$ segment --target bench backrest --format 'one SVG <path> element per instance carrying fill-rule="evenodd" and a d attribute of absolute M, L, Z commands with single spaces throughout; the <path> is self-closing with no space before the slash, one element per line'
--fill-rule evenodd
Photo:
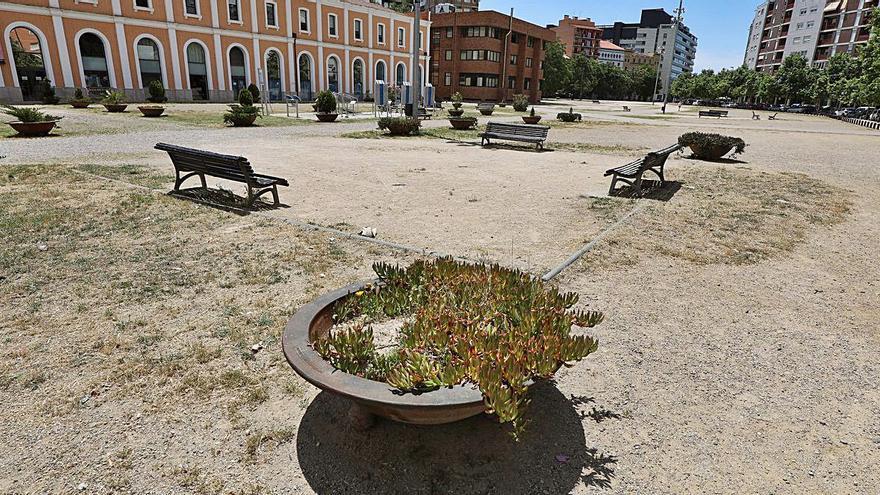
<path fill-rule="evenodd" d="M 486 132 L 492 134 L 503 134 L 536 138 L 547 138 L 549 131 L 549 127 L 545 126 L 525 124 L 513 124 L 493 122 L 487 124 Z"/>
<path fill-rule="evenodd" d="M 678 144 L 676 144 L 660 150 L 651 152 L 646 155 L 640 167 L 642 170 L 646 170 L 650 168 L 663 165 L 671 154 L 677 151 L 682 147 Z"/>
<path fill-rule="evenodd" d="M 167 152 L 177 170 L 188 172 L 203 172 L 216 177 L 250 183 L 254 172 L 248 160 L 240 156 L 227 155 L 164 143 L 158 143 L 154 148 Z"/>

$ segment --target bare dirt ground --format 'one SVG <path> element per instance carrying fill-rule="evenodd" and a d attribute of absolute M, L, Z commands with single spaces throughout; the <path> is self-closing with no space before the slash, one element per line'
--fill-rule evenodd
<path fill-rule="evenodd" d="M 370 130 L 366 120 L 325 126 L 279 122 L 257 129 L 222 129 L 199 124 L 198 112 L 218 112 L 219 105 L 170 107 L 186 118 L 146 123 L 135 115 L 75 114 L 77 128 L 68 135 L 36 140 L 1 138 L 0 253 L 0 493 L 341 493 L 874 493 L 880 491 L 880 406 L 877 322 L 880 318 L 880 272 L 874 255 L 880 248 L 880 136 L 874 131 L 817 117 L 780 115 L 780 121 L 752 121 L 750 112 L 732 110 L 730 119 L 701 119 L 688 107 L 659 116 L 659 108 L 637 103 L 626 115 L 619 103 L 558 102 L 535 109 L 548 119 L 574 105 L 586 122 L 551 128 L 552 151 L 540 153 L 517 147 L 479 148 L 468 133 L 457 138 L 353 139 L 338 136 Z M 530 432 L 519 445 L 485 417 L 430 429 L 383 422 L 367 432 L 355 432 L 347 423 L 345 403 L 304 383 L 286 365 L 277 342 L 285 321 L 302 304 L 327 290 L 369 276 L 372 261 L 411 261 L 404 252 L 303 230 L 260 215 L 239 215 L 168 197 L 170 164 L 151 147 L 159 140 L 247 156 L 258 170 L 291 179 L 281 198 L 287 207 L 266 214 L 355 232 L 371 225 L 382 239 L 450 254 L 505 263 L 542 274 L 637 207 L 635 214 L 553 282 L 581 294 L 582 304 L 604 311 L 599 352 L 533 392 Z M 647 150 L 666 147 L 687 129 L 738 135 L 751 144 L 739 161 L 708 163 L 674 155 L 667 169 L 674 186 L 662 200 L 608 199 L 605 171 Z M 502 111 L 497 120 L 518 118 Z M 219 184 L 240 193 L 238 184 Z"/>

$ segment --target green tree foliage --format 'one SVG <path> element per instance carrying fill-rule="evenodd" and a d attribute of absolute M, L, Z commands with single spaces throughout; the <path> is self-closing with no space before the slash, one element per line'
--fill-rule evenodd
<path fill-rule="evenodd" d="M 785 58 L 780 68 L 776 74 L 776 80 L 782 97 L 786 99 L 789 103 L 809 101 L 808 97 L 809 89 L 812 85 L 812 80 L 815 76 L 815 72 L 810 67 L 806 59 L 802 55 L 794 54 Z"/>
<path fill-rule="evenodd" d="M 557 41 L 548 44 L 545 54 L 543 70 L 544 75 L 543 92 L 549 95 L 554 95 L 563 91 L 568 87 L 572 77 L 571 66 L 565 55 L 565 49 L 563 44 Z"/>

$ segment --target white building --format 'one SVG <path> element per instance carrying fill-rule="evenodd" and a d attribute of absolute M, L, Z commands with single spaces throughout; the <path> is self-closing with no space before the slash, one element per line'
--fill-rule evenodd
<path fill-rule="evenodd" d="M 624 68 L 625 53 L 625 49 L 608 41 L 602 40 L 600 42 L 598 62 L 613 65 L 620 68 Z"/>

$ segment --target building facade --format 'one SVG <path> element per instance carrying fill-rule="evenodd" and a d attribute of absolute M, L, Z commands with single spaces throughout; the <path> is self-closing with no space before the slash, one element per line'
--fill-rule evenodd
<path fill-rule="evenodd" d="M 624 70 L 634 70 L 644 65 L 647 65 L 654 68 L 657 68 L 660 61 L 660 57 L 659 54 L 649 53 L 640 53 L 630 49 L 625 49 L 624 56 Z"/>
<path fill-rule="evenodd" d="M 589 18 L 583 19 L 566 15 L 559 22 L 558 26 L 547 26 L 556 33 L 557 40 L 561 42 L 565 47 L 565 52 L 567 56 L 572 57 L 576 54 L 581 53 L 589 58 L 598 59 L 599 57 L 600 41 L 602 37 L 602 30 Z"/>
<path fill-rule="evenodd" d="M 601 40 L 600 44 L 598 60 L 601 63 L 615 66 L 623 69 L 625 60 L 625 49 L 605 40 Z"/>
<path fill-rule="evenodd" d="M 120 90 L 133 100 L 142 100 L 151 80 L 162 81 L 170 100 L 232 101 L 239 90 L 254 82 L 264 88 L 271 99 L 280 101 L 284 94 L 298 94 L 309 100 L 323 88 L 367 97 L 376 78 L 395 85 L 411 80 L 410 53 L 413 41 L 413 18 L 365 0 L 5 0 L 0 3 L 0 29 L 4 35 L 0 52 L 0 101 L 16 102 L 38 100 L 35 87 L 43 79 L 50 79 L 62 97 L 68 97 L 79 87 L 98 95 L 108 89 Z M 430 24 L 422 23 L 421 34 L 427 55 Z M 421 57 L 421 74 L 425 74 L 426 56 Z"/>
<path fill-rule="evenodd" d="M 495 11 L 440 13 L 432 17 L 431 34 L 430 81 L 435 86 L 438 98 L 447 99 L 456 92 L 460 92 L 465 99 L 485 101 L 509 101 L 517 94 L 525 94 L 533 104 L 540 101 L 543 76 L 543 62 L 546 45 L 557 38 L 553 31 Z"/>
<path fill-rule="evenodd" d="M 759 5 L 750 29 L 749 38 L 744 59 L 746 66 L 761 71 L 775 71 L 780 67 L 784 59 L 793 54 L 801 55 L 814 66 L 823 67 L 831 56 L 840 53 L 853 53 L 857 46 L 867 43 L 870 36 L 870 11 L 879 5 L 877 0 L 770 0 Z"/>
<path fill-rule="evenodd" d="M 681 73 L 692 73 L 699 39 L 683 23 L 677 26 L 674 18 L 662 9 L 644 9 L 639 23 L 630 23 L 616 22 L 611 25 L 600 26 L 603 30 L 603 39 L 640 54 L 658 54 L 660 58 L 660 83 L 657 94 L 665 94 L 673 82 Z"/>

